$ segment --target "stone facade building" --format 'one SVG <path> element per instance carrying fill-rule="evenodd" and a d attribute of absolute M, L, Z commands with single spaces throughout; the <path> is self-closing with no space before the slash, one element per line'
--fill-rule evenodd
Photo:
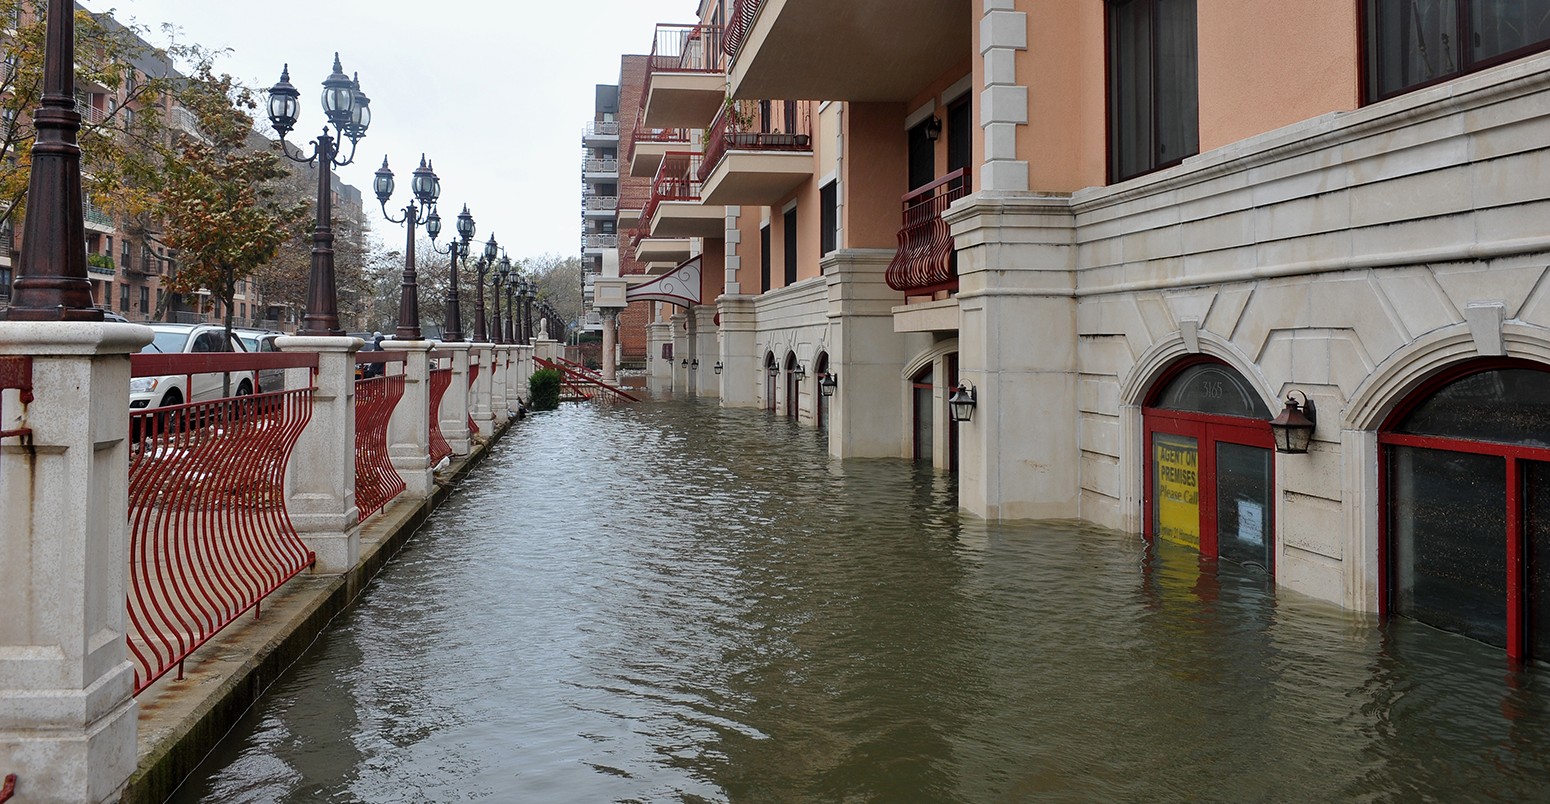
<path fill-rule="evenodd" d="M 704 0 L 698 25 L 660 26 L 643 108 L 647 125 L 685 126 L 693 141 L 659 163 L 644 249 L 662 239 L 689 238 L 687 258 L 704 261 L 703 305 L 661 311 L 653 337 L 702 367 L 665 366 L 655 380 L 825 428 L 834 457 L 904 456 L 957 473 L 961 508 L 987 518 L 1073 518 L 1187 544 L 1203 555 L 1261 566 L 1280 586 L 1353 609 L 1414 617 L 1531 656 L 1550 638 L 1550 578 L 1533 569 L 1550 550 L 1545 389 L 1550 387 L 1550 308 L 1546 307 L 1550 194 L 1550 10 L 1541 2 L 1319 0 L 1276 6 L 1172 0 L 856 0 Z M 1315 425 L 1307 453 L 1276 452 L 1270 422 L 1291 400 Z M 953 422 L 947 399 L 960 389 L 976 403 L 969 421 Z"/>

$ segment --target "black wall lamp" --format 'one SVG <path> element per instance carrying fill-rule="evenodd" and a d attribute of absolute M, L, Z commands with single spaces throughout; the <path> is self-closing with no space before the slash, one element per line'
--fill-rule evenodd
<path fill-rule="evenodd" d="M 799 363 L 795 367 L 793 372 L 796 380 L 799 383 L 805 380 L 806 376 L 805 366 Z"/>
<path fill-rule="evenodd" d="M 1288 454 L 1303 454 L 1308 452 L 1316 422 L 1316 407 L 1304 392 L 1294 389 L 1288 392 L 1284 410 L 1269 423 L 1278 452 Z M 1301 395 L 1302 399 L 1300 404 L 1291 394 Z"/>
<path fill-rule="evenodd" d="M 824 397 L 832 397 L 837 387 L 837 374 L 831 372 L 829 373 L 824 373 L 819 376 L 818 384 L 820 392 Z"/>
<path fill-rule="evenodd" d="M 772 363 L 767 365 L 767 370 L 769 375 L 773 377 L 779 374 L 779 368 L 777 364 Z"/>
<path fill-rule="evenodd" d="M 722 362 L 718 361 L 713 365 L 713 370 L 716 375 L 722 374 L 724 368 Z"/>
<path fill-rule="evenodd" d="M 976 388 L 965 383 L 961 383 L 948 399 L 951 421 L 958 423 L 971 422 L 977 403 L 977 392 Z"/>
<path fill-rule="evenodd" d="M 923 123 L 925 137 L 930 141 L 934 142 L 938 140 L 942 132 L 943 126 L 942 120 L 934 114 Z"/>
<path fill-rule="evenodd" d="M 697 358 L 695 358 L 690 361 L 690 366 L 691 370 L 697 370 L 699 365 Z"/>

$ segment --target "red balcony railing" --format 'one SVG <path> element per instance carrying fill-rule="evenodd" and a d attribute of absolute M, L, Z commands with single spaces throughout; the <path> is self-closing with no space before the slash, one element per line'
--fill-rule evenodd
<path fill-rule="evenodd" d="M 698 177 L 703 181 L 728 150 L 783 151 L 810 151 L 812 147 L 810 105 L 804 102 L 760 100 L 729 100 L 713 120 Z"/>
<path fill-rule="evenodd" d="M 652 49 L 647 65 L 646 86 L 650 86 L 652 75 L 656 73 L 678 72 L 683 73 L 720 73 L 722 69 L 722 55 L 721 51 L 722 31 L 721 26 L 669 24 L 657 24 Z"/>
<path fill-rule="evenodd" d="M 429 436 L 429 457 L 432 467 L 452 454 L 452 449 L 441 428 L 440 406 L 451 384 L 453 373 L 451 352 L 432 351 L 429 358 L 436 361 L 442 367 L 430 370 L 428 402 Z"/>
<path fill-rule="evenodd" d="M 741 48 L 764 0 L 735 0 L 725 27 L 722 45 L 724 54 L 729 57 L 735 57 Z"/>
<path fill-rule="evenodd" d="M 689 141 L 689 134 L 688 129 L 678 128 L 674 129 L 652 128 L 644 125 L 644 108 L 638 112 L 626 158 L 628 162 L 633 162 L 638 143 L 644 142 L 651 143 L 681 144 L 686 145 Z"/>
<path fill-rule="evenodd" d="M 903 223 L 898 235 L 898 249 L 886 272 L 886 281 L 891 288 L 915 295 L 957 290 L 958 284 L 954 245 L 950 230 L 941 217 L 951 203 L 969 194 L 971 186 L 969 171 L 965 167 L 903 196 Z"/>
<path fill-rule="evenodd" d="M 314 558 L 295 531 L 286 509 L 285 482 L 290 455 L 311 416 L 315 387 L 300 388 L 134 411 L 130 414 L 130 463 L 128 468 L 129 584 L 126 604 L 130 627 L 126 642 L 135 661 L 135 694 L 175 667 L 205 642 L 313 563 Z M 132 355 L 131 375 L 142 377 L 318 367 L 316 354 L 274 353 L 265 354 L 227 353 L 198 355 Z"/>
<path fill-rule="evenodd" d="M 699 176 L 703 158 L 701 153 L 669 151 L 665 156 L 652 183 L 652 193 L 641 213 L 640 227 L 649 232 L 651 221 L 662 201 L 688 201 L 697 202 L 701 200 L 701 180 Z"/>
<path fill-rule="evenodd" d="M 356 502 L 360 522 L 380 511 L 394 498 L 406 489 L 405 481 L 391 463 L 388 444 L 389 421 L 405 390 L 405 379 L 402 368 L 405 362 L 405 354 L 385 351 L 357 352 L 356 363 L 362 377 L 356 380 L 355 393 L 356 437 Z M 398 371 L 390 374 L 385 371 L 387 363 L 397 363 Z"/>

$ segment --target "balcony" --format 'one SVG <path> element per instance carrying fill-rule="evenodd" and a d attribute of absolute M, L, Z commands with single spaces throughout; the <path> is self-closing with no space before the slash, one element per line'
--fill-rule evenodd
<path fill-rule="evenodd" d="M 644 120 L 644 109 L 637 118 L 628 152 L 631 177 L 646 178 L 654 177 L 664 155 L 670 150 L 685 151 L 689 142 L 689 131 L 685 128 L 654 128 L 646 126 Z"/>
<path fill-rule="evenodd" d="M 89 200 L 83 203 L 85 225 L 88 230 L 104 233 L 112 233 L 115 229 L 114 221 L 106 212 L 92 204 Z"/>
<path fill-rule="evenodd" d="M 937 0 L 852 0 L 843 4 L 827 0 L 737 0 L 726 31 L 726 53 L 732 57 L 727 69 L 733 98 L 820 98 L 846 101 L 907 102 L 949 70 L 972 57 L 972 3 Z"/>
<path fill-rule="evenodd" d="M 598 146 L 616 143 L 620 132 L 619 122 L 615 121 L 592 121 L 586 126 L 583 136 L 583 144 L 590 146 Z"/>
<path fill-rule="evenodd" d="M 889 286 L 910 296 L 929 296 L 957 291 L 958 286 L 954 242 L 948 226 L 942 219 L 942 215 L 953 202 L 970 194 L 971 183 L 968 169 L 960 169 L 903 196 L 903 222 L 898 235 L 898 249 L 886 272 L 886 281 Z"/>
<path fill-rule="evenodd" d="M 619 201 L 618 197 L 587 194 L 583 196 L 583 207 L 584 217 L 592 218 L 609 219 L 613 218 L 617 213 Z"/>
<path fill-rule="evenodd" d="M 647 94 L 644 106 L 644 121 L 648 126 L 658 128 L 700 128 L 709 124 L 726 95 L 726 81 L 722 69 L 721 26 L 659 24 L 656 28 L 654 43 L 647 65 Z"/>
<path fill-rule="evenodd" d="M 692 241 L 687 238 L 644 238 L 638 242 L 635 248 L 635 260 L 647 267 L 647 273 L 660 273 L 663 266 L 670 270 L 691 256 L 692 252 Z"/>
<path fill-rule="evenodd" d="M 618 247 L 618 235 L 611 233 L 588 233 L 583 235 L 582 244 L 584 250 L 593 251 L 616 248 Z"/>
<path fill-rule="evenodd" d="M 813 160 L 810 104 L 796 101 L 740 100 L 724 104 L 711 128 L 701 169 L 704 199 L 707 203 L 770 206 L 779 202 L 812 176 Z"/>
<path fill-rule="evenodd" d="M 619 172 L 619 163 L 617 159 L 586 159 L 583 166 L 584 177 L 588 179 L 617 180 Z"/>
<path fill-rule="evenodd" d="M 708 206 L 702 203 L 699 174 L 702 161 L 702 153 L 670 152 L 665 155 L 652 186 L 652 194 L 641 214 L 639 226 L 653 238 L 685 238 L 690 237 L 717 238 L 725 236 L 725 210 L 720 206 Z"/>

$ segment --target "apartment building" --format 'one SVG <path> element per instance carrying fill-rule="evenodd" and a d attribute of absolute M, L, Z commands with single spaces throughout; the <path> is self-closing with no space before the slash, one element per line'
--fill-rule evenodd
<path fill-rule="evenodd" d="M 696 25 L 660 28 L 643 112 L 646 123 L 705 131 L 704 139 L 661 162 L 651 200 L 650 235 L 691 237 L 691 257 L 705 260 L 704 305 L 671 311 L 673 345 L 720 374 L 673 378 L 730 405 L 757 405 L 827 430 L 833 456 L 903 456 L 957 472 L 961 507 L 984 518 L 1077 518 L 1186 545 L 1206 558 L 1259 565 L 1281 586 L 1350 608 L 1419 619 L 1505 648 L 1514 658 L 1550 654 L 1550 577 L 1534 569 L 1550 552 L 1545 395 L 1550 383 L 1547 214 L 1550 210 L 1550 2 L 1321 0 L 1275 5 L 1174 0 L 705 0 Z M 966 421 L 954 422 L 948 399 L 974 403 Z"/>
<path fill-rule="evenodd" d="M 588 331 L 600 331 L 604 325 L 600 314 L 592 309 L 593 282 L 598 276 L 626 277 L 646 274 L 646 268 L 627 247 L 630 229 L 635 225 L 634 213 L 622 213 L 626 199 L 638 198 L 647 183 L 629 173 L 625 159 L 638 131 L 621 118 L 621 109 L 638 110 L 644 88 L 645 57 L 628 55 L 621 57 L 619 84 L 597 86 L 595 115 L 584 136 L 583 193 L 583 295 Z M 616 357 L 619 365 L 637 368 L 646 365 L 646 324 L 651 311 L 648 305 L 638 303 L 618 312 L 615 325 L 619 334 Z"/>

